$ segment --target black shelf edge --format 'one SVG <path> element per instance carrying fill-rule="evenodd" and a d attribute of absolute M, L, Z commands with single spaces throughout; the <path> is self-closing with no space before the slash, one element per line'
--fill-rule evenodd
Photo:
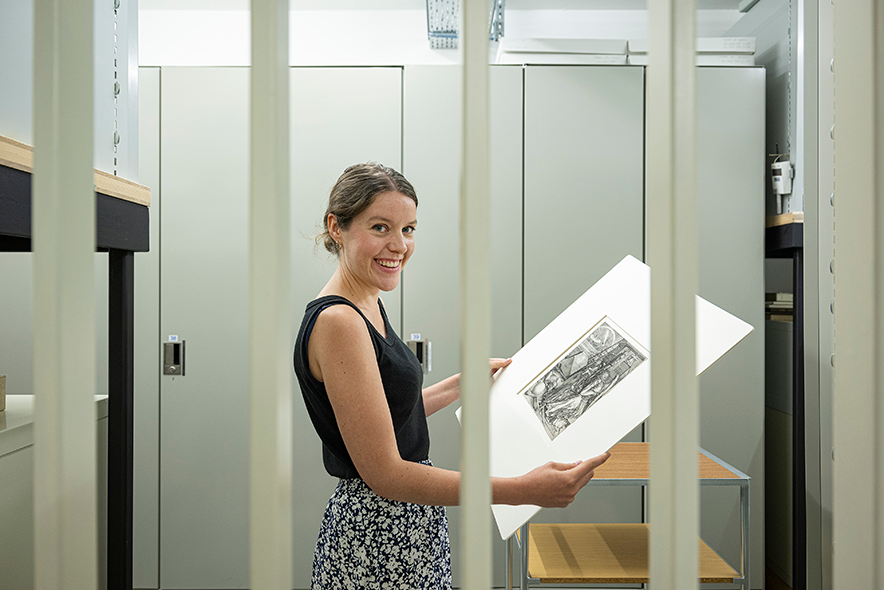
<path fill-rule="evenodd" d="M 96 250 L 101 251 L 115 249 L 137 252 L 149 252 L 149 207 L 95 192 L 96 227 Z M 31 174 L 10 167 L 0 166 L 0 251 L 26 252 L 31 250 L 32 221 L 31 206 Z"/>
<path fill-rule="evenodd" d="M 803 223 L 792 223 L 765 228 L 765 246 L 766 258 L 792 258 L 794 248 L 803 248 Z"/>

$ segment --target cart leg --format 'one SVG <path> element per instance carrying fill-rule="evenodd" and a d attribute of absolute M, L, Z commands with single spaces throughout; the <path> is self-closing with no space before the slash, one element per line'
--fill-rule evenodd
<path fill-rule="evenodd" d="M 511 535 L 506 541 L 506 590 L 513 590 L 513 540 L 515 535 Z"/>
<path fill-rule="evenodd" d="M 520 536 L 520 544 L 521 554 L 520 567 L 521 571 L 520 590 L 528 590 L 528 542 L 529 526 L 527 522 L 521 527 Z"/>
<path fill-rule="evenodd" d="M 742 567 L 743 581 L 742 586 L 743 590 L 750 590 L 751 586 L 750 567 L 750 541 L 749 537 L 750 513 L 750 506 L 749 485 L 747 481 L 746 485 L 740 486 L 740 497 L 742 522 L 741 523 L 742 557 Z"/>

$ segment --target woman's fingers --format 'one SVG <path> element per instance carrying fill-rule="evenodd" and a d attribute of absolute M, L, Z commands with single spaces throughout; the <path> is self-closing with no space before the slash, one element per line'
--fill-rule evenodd
<path fill-rule="evenodd" d="M 551 482 L 554 488 L 549 490 L 550 496 L 547 500 L 552 507 L 566 507 L 573 501 L 579 491 L 592 479 L 595 469 L 602 464 L 610 457 L 610 453 L 604 453 L 588 460 L 571 463 L 563 463 L 551 462 L 544 466 L 548 471 L 548 475 L 551 480 L 559 480 L 555 483 Z M 559 475 L 553 475 L 556 471 Z"/>
<path fill-rule="evenodd" d="M 594 475 L 594 470 L 605 462 L 610 457 L 610 453 L 604 453 L 600 455 L 579 463 L 575 468 L 581 470 L 580 475 L 582 483 L 581 488 L 587 484 L 591 480 Z"/>
<path fill-rule="evenodd" d="M 491 371 L 492 376 L 499 370 L 507 366 L 512 362 L 512 358 L 490 358 L 489 363 Z"/>

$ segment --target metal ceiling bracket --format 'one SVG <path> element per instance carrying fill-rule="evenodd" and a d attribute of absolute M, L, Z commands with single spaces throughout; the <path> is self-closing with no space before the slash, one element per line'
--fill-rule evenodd
<path fill-rule="evenodd" d="M 457 49 L 459 9 L 459 0 L 427 0 L 427 23 L 428 37 L 431 49 Z M 490 0 L 489 9 L 489 40 L 498 41 L 504 34 L 504 22 L 505 0 Z"/>

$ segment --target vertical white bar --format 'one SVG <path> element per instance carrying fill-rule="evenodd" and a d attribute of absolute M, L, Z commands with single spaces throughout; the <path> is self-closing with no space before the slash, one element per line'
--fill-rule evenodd
<path fill-rule="evenodd" d="M 884 588 L 884 373 L 884 314 L 881 310 L 884 292 L 884 120 L 884 7 L 879 0 L 847 0 L 835 3 L 835 146 L 836 235 L 835 318 L 836 342 L 833 429 L 834 446 L 833 489 L 834 589 Z"/>
<path fill-rule="evenodd" d="M 289 189 L 289 73 L 288 60 L 289 0 L 251 0 L 252 25 L 250 193 L 249 310 L 250 440 L 250 564 L 251 588 L 258 590 L 290 590 L 292 586 L 292 420 L 290 304 Z"/>
<path fill-rule="evenodd" d="M 681 590 L 698 586 L 698 505 L 697 454 L 699 425 L 698 388 L 695 370 L 695 319 L 694 302 L 698 284 L 695 79 L 695 0 L 649 0 L 649 64 L 647 70 L 648 159 L 648 258 L 651 269 L 652 369 L 651 466 L 649 515 L 650 529 L 650 582 L 655 590 Z"/>
<path fill-rule="evenodd" d="M 37 0 L 35 4 L 34 65 L 34 134 L 35 156 L 33 181 L 34 349 L 35 436 L 34 485 L 36 588 L 43 589 L 63 588 L 91 590 L 97 587 L 96 423 L 94 404 L 95 384 L 95 331 L 94 278 L 95 212 L 93 186 L 93 9 L 92 0 Z"/>
<path fill-rule="evenodd" d="M 488 357 L 490 346 L 490 150 L 488 44 L 488 3 L 484 0 L 462 0 L 463 91 L 462 168 L 460 204 L 461 248 L 461 304 L 462 362 L 461 395 L 463 401 L 462 468 L 461 490 L 463 587 L 467 589 L 487 589 L 491 587 L 491 522 L 490 517 L 491 491 L 489 475 L 489 376 Z"/>

